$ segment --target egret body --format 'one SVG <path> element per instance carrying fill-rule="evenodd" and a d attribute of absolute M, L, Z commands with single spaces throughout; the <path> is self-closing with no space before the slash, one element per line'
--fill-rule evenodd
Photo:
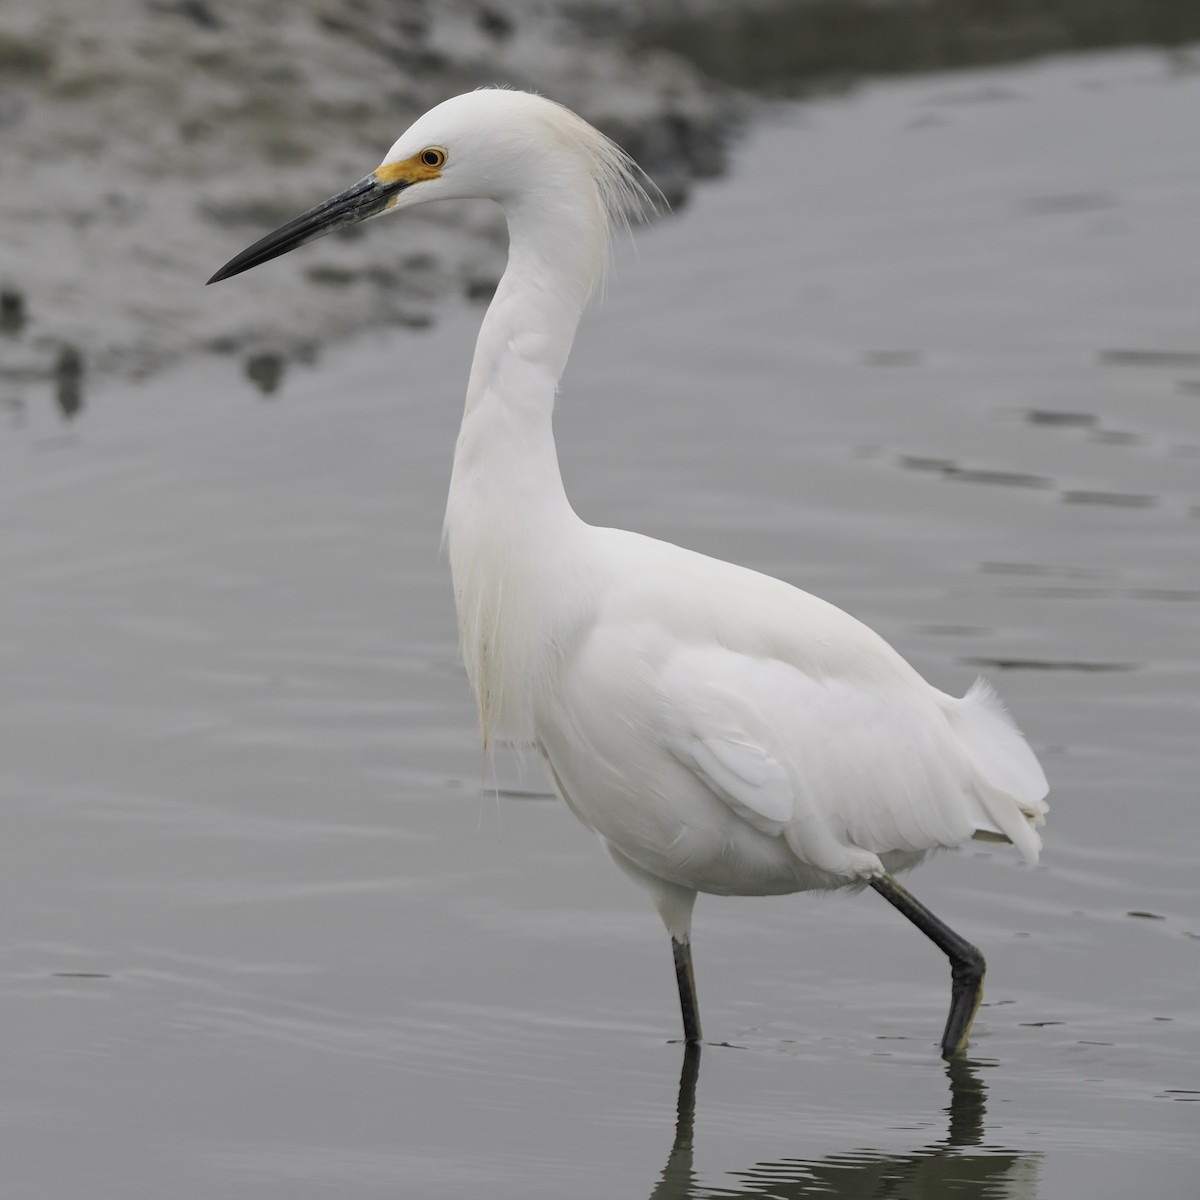
<path fill-rule="evenodd" d="M 489 197 L 503 207 L 510 234 L 509 263 L 481 325 L 453 467 L 445 522 L 463 656 L 477 701 L 484 743 L 501 740 L 536 748 L 560 797 L 603 841 L 617 864 L 649 893 L 671 937 L 687 1042 L 701 1039 L 690 946 L 695 894 L 762 895 L 871 886 L 929 936 L 951 959 L 953 998 L 941 1045 L 946 1057 L 962 1051 L 982 992 L 984 958 L 894 881 L 893 873 L 978 835 L 1011 841 L 1031 864 L 1038 858 L 1047 784 L 1038 762 L 991 689 L 980 681 L 960 700 L 933 688 L 879 636 L 843 611 L 779 580 L 631 532 L 589 526 L 574 513 L 563 487 L 551 428 L 556 389 L 583 309 L 605 265 L 611 227 L 646 199 L 630 159 L 586 122 L 545 98 L 509 90 L 481 90 L 443 102 L 416 121 L 371 175 L 251 246 L 216 274 L 214 281 L 239 273 L 345 224 L 444 198 Z"/>

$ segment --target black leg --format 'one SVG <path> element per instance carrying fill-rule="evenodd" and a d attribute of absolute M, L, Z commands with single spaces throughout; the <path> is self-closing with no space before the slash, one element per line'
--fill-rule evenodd
<path fill-rule="evenodd" d="M 984 958 L 979 949 L 951 929 L 918 901 L 889 875 L 884 875 L 871 881 L 871 886 L 938 946 L 950 958 L 952 981 L 951 1005 L 941 1044 L 942 1056 L 948 1060 L 964 1051 L 973 1020 L 981 1000 L 986 966 Z"/>
<path fill-rule="evenodd" d="M 689 1046 L 700 1044 L 702 1036 L 690 946 L 690 942 L 681 942 L 672 937 L 672 947 L 679 993 L 684 1032 L 684 1040 Z"/>

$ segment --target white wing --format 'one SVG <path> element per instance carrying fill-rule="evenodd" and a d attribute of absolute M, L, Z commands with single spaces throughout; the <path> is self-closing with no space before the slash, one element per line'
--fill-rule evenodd
<path fill-rule="evenodd" d="M 763 853 L 751 841 L 755 832 L 786 845 L 792 854 L 768 852 L 754 869 L 774 872 L 793 857 L 840 878 L 872 872 L 887 852 L 915 854 L 961 843 L 981 829 L 1008 837 L 1034 862 L 1041 842 L 1033 828 L 1044 812 L 1045 780 L 1032 753 L 985 684 L 958 700 L 936 690 L 875 633 L 846 613 L 783 582 L 631 533 L 592 529 L 612 583 L 587 634 L 566 655 L 538 718 L 541 738 L 575 797 L 580 816 L 635 860 L 673 848 L 720 872 L 722 859 Z M 682 768 L 699 788 L 676 787 L 671 775 Z"/>
<path fill-rule="evenodd" d="M 743 820 L 764 834 L 783 836 L 798 858 L 839 875 L 871 868 L 870 856 L 893 851 L 915 852 L 962 843 L 978 829 L 996 826 L 1036 859 L 1037 836 L 1007 792 L 1030 784 L 1011 763 L 1036 762 L 1016 730 L 1001 718 L 1004 733 L 1024 751 L 1024 760 L 980 718 L 978 702 L 945 697 L 916 676 L 885 671 L 874 681 L 812 676 L 781 660 L 756 658 L 716 646 L 681 648 L 665 666 L 660 678 L 666 725 L 664 740 L 668 748 Z M 943 700 L 956 707 L 948 714 Z"/>

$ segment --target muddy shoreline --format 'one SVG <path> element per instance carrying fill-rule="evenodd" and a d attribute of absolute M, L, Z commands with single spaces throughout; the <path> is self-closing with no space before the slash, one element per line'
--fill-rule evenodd
<path fill-rule="evenodd" d="M 560 99 L 621 140 L 644 164 L 674 203 L 682 203 L 694 178 L 721 168 L 721 134 L 736 107 L 731 94 L 711 86 L 676 53 L 633 47 L 617 21 L 605 32 L 572 19 L 569 6 L 514 0 L 449 5 L 381 0 L 296 6 L 272 0 L 229 5 L 210 0 L 49 0 L 32 11 L 0 13 L 0 132 L 5 160 L 0 212 L 6 231 L 0 291 L 0 401 L 19 411 L 28 391 L 52 386 L 65 417 L 79 411 L 83 377 L 142 377 L 188 355 L 213 351 L 235 357 L 242 371 L 269 393 L 292 360 L 310 360 L 323 345 L 370 326 L 431 324 L 439 301 L 456 293 L 485 301 L 503 265 L 504 239 L 498 212 L 472 206 L 415 215 L 385 239 L 335 238 L 234 290 L 202 287 L 211 270 L 243 245 L 368 170 L 412 119 L 448 95 L 489 83 L 534 88 Z"/>
<path fill-rule="evenodd" d="M 189 357 L 217 353 L 267 396 L 277 391 L 293 366 L 311 363 L 324 348 L 370 327 L 429 328 L 451 296 L 486 303 L 504 264 L 505 238 L 500 214 L 486 205 L 444 205 L 411 214 L 380 239 L 352 229 L 221 290 L 202 287 L 215 267 L 265 232 L 365 173 L 414 117 L 450 94 L 496 83 L 542 91 L 574 108 L 629 149 L 676 209 L 685 204 L 697 181 L 722 173 L 731 138 L 751 109 L 750 90 L 769 95 L 843 86 L 858 75 L 973 65 L 1090 46 L 1142 43 L 1169 46 L 1175 73 L 1197 70 L 1200 18 L 1181 0 L 1118 0 L 1099 15 L 1083 0 L 1063 0 L 1050 11 L 1027 0 L 999 15 L 940 0 L 879 5 L 863 0 L 754 0 L 732 7 L 709 0 L 455 0 L 326 0 L 304 5 L 265 0 L 44 0 L 36 6 L 0 11 L 0 219 L 5 230 L 0 264 L 0 418 L 14 425 L 49 398 L 65 420 L 78 416 L 99 379 L 140 379 Z"/>

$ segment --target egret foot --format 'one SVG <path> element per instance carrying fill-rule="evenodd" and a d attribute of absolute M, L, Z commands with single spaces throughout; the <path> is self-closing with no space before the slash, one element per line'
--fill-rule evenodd
<path fill-rule="evenodd" d="M 964 940 L 962 944 L 963 954 L 961 958 L 951 957 L 952 993 L 951 1007 L 942 1039 L 942 1056 L 948 1060 L 965 1052 L 971 1027 L 982 999 L 986 962 L 978 948 Z"/>
<path fill-rule="evenodd" d="M 885 874 L 871 881 L 871 886 L 947 954 L 951 964 L 952 988 L 951 1005 L 941 1042 L 941 1057 L 949 1060 L 963 1052 L 967 1046 L 970 1029 L 982 997 L 986 963 L 980 950 L 958 934 L 938 918 L 890 876 Z"/>
<path fill-rule="evenodd" d="M 685 1041 L 689 1046 L 699 1046 L 702 1037 L 694 973 L 690 946 L 690 942 L 682 942 L 672 937 L 672 947 L 679 994 Z"/>

